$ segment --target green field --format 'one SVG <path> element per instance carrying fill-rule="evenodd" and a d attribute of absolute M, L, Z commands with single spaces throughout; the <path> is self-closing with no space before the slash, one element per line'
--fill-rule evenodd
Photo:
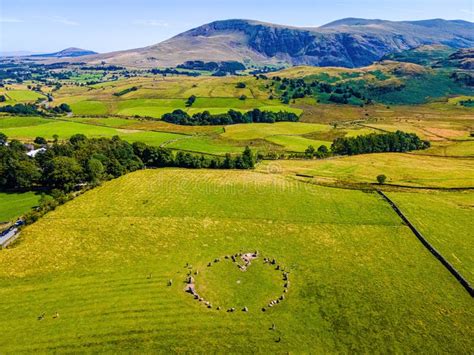
<path fill-rule="evenodd" d="M 203 136 L 184 136 L 184 137 L 171 142 L 165 147 L 176 149 L 194 152 L 206 153 L 211 154 L 220 155 L 224 155 L 227 153 L 241 153 L 244 147 L 237 145 L 232 144 L 231 142 L 216 138 L 209 137 Z"/>
<path fill-rule="evenodd" d="M 32 207 L 37 206 L 40 198 L 40 195 L 34 192 L 16 193 L 10 193 L 0 192 L 0 222 L 6 222 L 11 221 L 19 217 L 30 210 Z"/>
<path fill-rule="evenodd" d="M 6 134 L 8 137 L 22 140 L 31 141 L 36 137 L 40 136 L 51 140 L 56 133 L 60 139 L 67 139 L 75 134 L 80 133 L 92 138 L 105 137 L 110 138 L 116 135 L 120 136 L 121 138 L 130 142 L 140 141 L 154 146 L 158 146 L 164 143 L 175 139 L 182 138 L 182 135 L 164 132 L 144 131 L 137 130 L 119 129 L 108 127 L 65 121 L 54 120 L 36 119 L 31 119 L 34 125 L 22 126 L 12 126 L 12 121 L 21 120 L 24 118 L 0 118 L 0 131 Z"/>
<path fill-rule="evenodd" d="M 416 154 L 423 154 L 445 156 L 463 157 L 467 157 L 474 158 L 474 140 L 466 141 L 454 142 L 435 144 L 429 149 L 425 151 L 420 151 Z"/>
<path fill-rule="evenodd" d="M 7 101 L 4 103 L 9 104 L 24 103 L 33 102 L 40 98 L 44 99 L 46 97 L 42 94 L 34 91 L 28 90 L 11 90 L 7 91 L 1 91 L 0 94 L 5 95 Z"/>
<path fill-rule="evenodd" d="M 379 352 L 383 353 L 442 352 L 468 353 L 474 345 L 472 334 L 473 300 L 458 283 L 418 241 L 385 202 L 375 194 L 315 186 L 285 179 L 280 176 L 251 172 L 162 169 L 140 171 L 107 183 L 60 207 L 23 231 L 18 244 L 0 255 L 1 338 L 0 347 L 6 353 L 29 352 L 102 352 L 106 351 L 181 352 L 292 352 Z M 210 261 L 228 254 L 258 250 L 262 257 L 273 258 L 289 272 L 291 284 L 284 302 L 264 312 L 259 309 L 277 289 L 277 280 L 258 258 L 245 275 L 239 276 L 238 270 L 226 270 L 224 265 L 206 266 Z M 184 291 L 188 263 L 200 274 L 195 276 L 196 288 L 213 303 L 213 309 L 208 309 Z M 249 306 L 249 312 L 228 313 L 215 308 L 233 304 Z M 44 312 L 44 320 L 36 319 Z"/>
<path fill-rule="evenodd" d="M 237 140 L 262 139 L 270 136 L 281 135 L 300 135 L 315 132 L 326 131 L 330 130 L 330 126 L 317 124 L 313 124 L 293 122 L 278 122 L 273 124 L 267 123 L 262 123 L 240 124 L 228 126 L 222 136 L 226 138 Z"/>
<path fill-rule="evenodd" d="M 401 209 L 410 220 L 440 253 L 468 280 L 474 284 L 474 256 L 472 252 L 472 247 L 474 244 L 474 236 L 472 232 L 474 228 L 473 209 L 474 193 L 470 192 L 437 192 L 421 193 L 391 192 L 388 195 Z"/>
<path fill-rule="evenodd" d="M 72 111 L 77 115 L 106 115 L 108 110 L 106 104 L 102 102 L 98 101 L 88 100 L 80 101 L 70 104 Z"/>
<path fill-rule="evenodd" d="M 301 136 L 283 135 L 276 135 L 265 138 L 270 142 L 280 145 L 287 151 L 294 152 L 304 152 L 309 146 L 313 146 L 316 149 L 322 145 L 330 147 L 332 142 L 324 141 L 320 141 L 306 138 Z"/>
<path fill-rule="evenodd" d="M 473 187 L 474 175 L 474 160 L 468 159 L 425 156 L 412 154 L 390 153 L 381 153 L 342 157 L 336 157 L 331 159 L 317 160 L 287 160 L 275 162 L 265 162 L 258 167 L 262 171 L 267 171 L 269 165 L 277 165 L 279 171 L 287 175 L 303 174 L 310 175 L 326 181 L 348 183 L 375 183 L 378 175 L 383 174 L 387 176 L 387 183 L 408 186 L 453 188 L 454 187 Z"/>

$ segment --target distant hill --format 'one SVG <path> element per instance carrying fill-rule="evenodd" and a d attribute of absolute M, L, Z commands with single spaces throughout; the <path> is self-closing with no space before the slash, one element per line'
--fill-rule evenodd
<path fill-rule="evenodd" d="M 466 48 L 457 50 L 450 47 L 439 45 L 430 45 L 432 46 L 425 45 L 413 49 L 391 54 L 384 57 L 383 59 L 411 63 L 439 68 L 441 67 L 456 68 L 467 70 L 474 70 L 474 48 Z"/>
<path fill-rule="evenodd" d="M 53 58 L 63 58 L 80 57 L 82 56 L 98 54 L 98 53 L 93 51 L 72 47 L 59 51 L 59 52 L 43 54 L 36 54 L 29 56 L 32 57 Z"/>
<path fill-rule="evenodd" d="M 104 60 L 109 64 L 138 67 L 176 66 L 186 61 L 198 60 L 207 61 L 237 61 L 250 65 L 300 65 L 358 67 L 369 65 L 391 53 L 395 53 L 425 45 L 445 45 L 456 49 L 474 47 L 474 24 L 466 21 L 449 21 L 440 19 L 420 21 L 404 21 L 396 22 L 390 21 L 349 18 L 336 21 L 317 28 L 301 28 L 272 24 L 249 20 L 232 20 L 218 21 L 198 27 L 158 44 L 142 48 L 90 56 L 80 59 L 96 65 Z"/>
<path fill-rule="evenodd" d="M 435 66 L 439 62 L 447 60 L 450 56 L 450 55 L 454 54 L 457 50 L 451 47 L 442 45 L 425 45 L 412 49 L 407 50 L 400 52 L 394 53 L 384 56 L 383 60 L 392 60 L 396 61 L 403 62 L 413 63 L 426 66 Z"/>

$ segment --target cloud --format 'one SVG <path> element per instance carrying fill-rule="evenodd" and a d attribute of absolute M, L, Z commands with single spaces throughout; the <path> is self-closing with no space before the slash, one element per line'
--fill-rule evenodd
<path fill-rule="evenodd" d="M 468 14 L 472 16 L 474 16 L 474 10 L 462 9 L 461 12 Z"/>
<path fill-rule="evenodd" d="M 0 18 L 0 23 L 20 23 L 25 22 L 22 20 L 17 18 L 1 17 Z"/>
<path fill-rule="evenodd" d="M 69 26 L 78 26 L 79 24 L 79 23 L 68 19 L 64 17 L 54 16 L 56 17 L 51 17 L 50 20 L 52 22 L 62 24 Z"/>
<path fill-rule="evenodd" d="M 169 27 L 169 23 L 163 21 L 157 20 L 150 20 L 140 19 L 142 20 L 137 20 L 133 21 L 133 24 L 136 25 L 146 26 L 153 27 Z"/>

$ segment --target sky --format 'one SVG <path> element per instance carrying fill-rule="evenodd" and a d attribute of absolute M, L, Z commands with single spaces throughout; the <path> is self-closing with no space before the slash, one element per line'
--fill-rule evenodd
<path fill-rule="evenodd" d="M 102 52 L 135 48 L 155 44 L 187 30 L 217 20 L 241 18 L 295 26 L 319 26 L 335 20 L 347 17 L 374 18 L 390 20 L 415 20 L 436 18 L 453 19 L 460 19 L 474 22 L 474 0 L 298 0 L 93 0 L 0 0 L 0 54 L 18 51 L 43 52 L 53 52 L 69 47 L 77 47 Z"/>

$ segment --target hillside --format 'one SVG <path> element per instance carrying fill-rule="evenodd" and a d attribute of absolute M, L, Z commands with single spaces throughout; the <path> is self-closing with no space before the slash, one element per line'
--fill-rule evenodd
<path fill-rule="evenodd" d="M 378 195 L 357 191 L 315 186 L 273 174 L 206 170 L 150 169 L 137 172 L 104 184 L 57 209 L 22 231 L 21 239 L 15 247 L 0 253 L 0 287 L 3 303 L 0 321 L 4 336 L 0 340 L 0 347 L 4 353 L 107 352 L 183 353 L 225 352 L 248 353 L 303 353 L 310 348 L 314 353 L 381 352 L 467 353 L 474 345 L 474 339 L 470 335 L 472 327 L 472 299 L 434 257 L 430 255 Z M 454 245 L 465 245 L 463 254 L 455 253 L 469 266 L 469 241 L 459 236 L 467 235 L 472 224 L 466 209 L 472 196 L 458 193 L 397 195 L 392 196 L 423 222 L 427 216 L 434 233 L 451 222 L 454 226 L 440 236 L 437 248 L 448 253 Z M 225 255 L 257 250 L 261 256 L 244 272 L 240 271 Z M 209 308 L 184 291 L 187 275 L 192 272 L 198 292 L 213 305 Z M 287 292 L 283 291 L 280 266 L 290 273 Z M 269 300 L 284 293 L 284 300 L 274 307 L 266 307 Z M 277 260 L 278 269 L 262 262 L 264 257 Z M 427 212 L 416 213 L 420 198 Z M 226 312 L 234 305 L 236 312 Z"/>
<path fill-rule="evenodd" d="M 142 48 L 90 56 L 80 59 L 96 65 L 104 60 L 108 63 L 136 67 L 176 66 L 187 60 L 220 61 L 232 60 L 257 65 L 300 65 L 358 67 L 372 64 L 388 54 L 418 47 L 422 45 L 445 45 L 454 48 L 465 48 L 474 46 L 474 24 L 466 21 L 448 21 L 444 20 L 408 21 L 397 22 L 380 20 L 345 19 L 330 23 L 318 28 L 301 28 L 265 23 L 256 21 L 235 19 L 213 22 L 187 31 L 161 43 Z"/>

